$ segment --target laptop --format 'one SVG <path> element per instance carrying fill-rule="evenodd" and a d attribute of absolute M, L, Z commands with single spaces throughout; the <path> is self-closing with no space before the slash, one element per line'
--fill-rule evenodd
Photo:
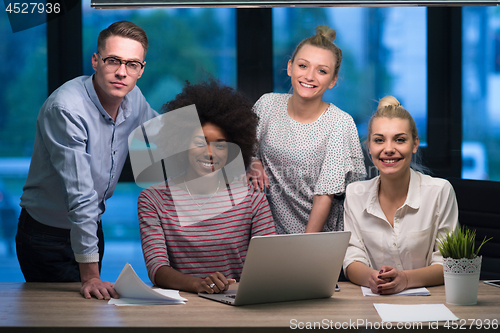
<path fill-rule="evenodd" d="M 340 232 L 330 232 L 282 235 L 262 236 L 253 237 L 250 242 L 240 281 L 236 290 L 231 290 L 218 294 L 199 293 L 198 295 L 205 298 L 237 306 L 242 305 L 288 301 L 331 297 L 334 293 L 350 237 L 351 231 L 344 231 Z"/>

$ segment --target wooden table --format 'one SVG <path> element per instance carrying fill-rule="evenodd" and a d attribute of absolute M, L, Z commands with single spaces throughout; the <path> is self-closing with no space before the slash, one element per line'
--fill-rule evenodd
<path fill-rule="evenodd" d="M 298 327 L 315 324 L 330 328 L 344 326 L 354 330 L 380 324 L 381 320 L 372 303 L 411 304 L 444 304 L 469 327 L 472 320 L 476 324 L 487 319 L 494 320 L 500 325 L 500 289 L 480 282 L 478 296 L 478 304 L 473 306 L 457 306 L 445 304 L 444 286 L 430 287 L 431 296 L 377 297 L 363 297 L 359 286 L 346 282 L 340 282 L 341 291 L 335 293 L 332 298 L 234 307 L 205 299 L 189 293 L 180 293 L 189 300 L 185 305 L 126 306 L 118 307 L 96 299 L 86 300 L 79 293 L 80 283 L 0 283 L 0 332 L 19 332 L 29 330 L 35 332 L 107 332 L 118 329 L 122 332 L 223 332 L 249 332 L 304 331 Z M 440 322 L 440 330 L 452 331 L 444 327 Z M 429 323 L 424 323 L 423 328 L 427 328 Z"/>

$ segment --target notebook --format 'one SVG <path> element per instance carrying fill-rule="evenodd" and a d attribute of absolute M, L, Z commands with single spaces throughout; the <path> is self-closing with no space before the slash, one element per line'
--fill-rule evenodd
<path fill-rule="evenodd" d="M 199 296 L 232 305 L 242 305 L 311 299 L 331 297 L 334 293 L 350 237 L 350 230 L 341 232 L 330 232 L 282 235 L 262 236 L 253 237 L 250 242 L 241 277 L 237 290 L 231 290 L 218 294 L 198 293 Z"/>

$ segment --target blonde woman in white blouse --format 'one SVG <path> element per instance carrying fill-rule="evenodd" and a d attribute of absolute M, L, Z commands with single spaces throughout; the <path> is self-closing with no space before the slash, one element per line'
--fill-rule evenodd
<path fill-rule="evenodd" d="M 393 96 L 387 96 L 380 101 L 379 106 L 369 123 L 368 144 L 369 153 L 380 175 L 371 180 L 353 183 L 347 187 L 344 217 L 345 229 L 352 232 L 351 238 L 344 262 L 344 272 L 351 281 L 359 285 L 370 287 L 372 292 L 380 294 L 391 294 L 400 292 L 408 288 L 443 284 L 442 257 L 437 249 L 436 240 L 440 235 L 456 228 L 458 221 L 458 209 L 454 191 L 450 183 L 444 179 L 434 178 L 414 170 L 410 166 L 420 144 L 415 123 L 411 116 Z"/>

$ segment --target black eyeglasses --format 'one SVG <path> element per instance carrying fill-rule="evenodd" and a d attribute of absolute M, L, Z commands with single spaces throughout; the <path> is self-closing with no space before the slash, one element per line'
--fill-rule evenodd
<path fill-rule="evenodd" d="M 106 68 L 111 71 L 115 71 L 122 65 L 120 64 L 125 64 L 126 69 L 128 74 L 131 75 L 137 74 L 141 71 L 144 66 L 144 64 L 138 61 L 131 60 L 127 61 L 123 60 L 113 57 L 108 57 L 103 59 L 99 52 L 96 52 L 104 63 Z"/>

